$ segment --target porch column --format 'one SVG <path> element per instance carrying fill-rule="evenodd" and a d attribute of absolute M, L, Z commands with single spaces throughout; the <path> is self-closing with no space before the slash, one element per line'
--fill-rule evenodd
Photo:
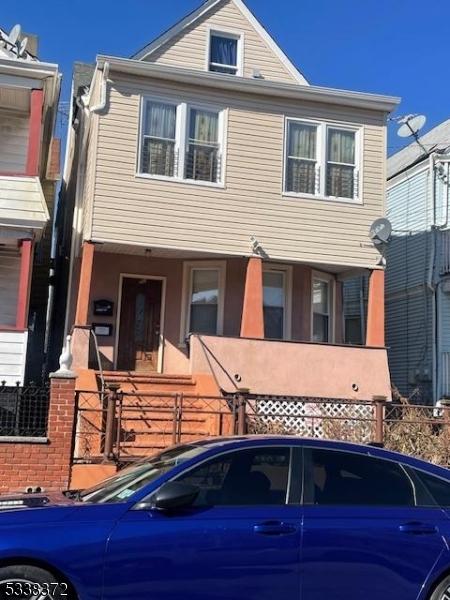
<path fill-rule="evenodd" d="M 89 302 L 92 274 L 94 254 L 95 245 L 89 241 L 83 242 L 82 251 L 81 266 L 79 284 L 77 302 L 75 321 L 75 326 L 86 326 L 88 322 Z"/>
<path fill-rule="evenodd" d="M 32 268 L 33 240 L 29 239 L 25 239 L 20 242 L 20 251 L 21 255 L 17 304 L 16 319 L 16 328 L 19 330 L 26 330 L 28 323 L 28 315 L 30 288 Z"/>
<path fill-rule="evenodd" d="M 366 339 L 366 345 L 384 347 L 385 345 L 385 301 L 384 297 L 385 277 L 385 272 L 382 270 L 373 270 L 370 276 L 369 282 L 368 305 Z"/>
<path fill-rule="evenodd" d="M 43 95 L 43 90 L 39 89 L 33 89 L 31 91 L 29 124 L 28 145 L 26 167 L 26 176 L 37 176 L 39 173 L 39 166 L 41 139 L 42 123 Z"/>
<path fill-rule="evenodd" d="M 254 256 L 249 258 L 247 266 L 245 286 L 240 337 L 264 339 L 263 295 L 263 287 L 262 258 Z"/>

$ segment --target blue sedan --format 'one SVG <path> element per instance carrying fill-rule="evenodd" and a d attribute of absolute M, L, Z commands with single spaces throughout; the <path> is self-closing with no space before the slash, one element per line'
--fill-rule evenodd
<path fill-rule="evenodd" d="M 216 439 L 175 447 L 135 464 L 93 488 L 54 496 L 42 495 L 0 497 L 0 599 L 167 600 L 450 600 L 450 471 L 415 459 L 369 446 L 282 436 L 254 436 Z"/>

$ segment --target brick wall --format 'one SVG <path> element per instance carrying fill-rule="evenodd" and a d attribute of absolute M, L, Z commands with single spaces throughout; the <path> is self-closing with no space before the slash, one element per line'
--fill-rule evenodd
<path fill-rule="evenodd" d="M 54 375 L 51 379 L 50 402 L 47 441 L 40 442 L 23 440 L 10 442 L 0 440 L 0 493 L 23 491 L 27 488 L 40 486 L 44 491 L 55 491 L 67 489 L 69 483 L 74 424 L 75 402 L 75 378 L 71 377 L 61 378 Z"/>

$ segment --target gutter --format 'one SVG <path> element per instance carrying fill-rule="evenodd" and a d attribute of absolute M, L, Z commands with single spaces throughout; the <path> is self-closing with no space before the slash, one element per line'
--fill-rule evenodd
<path fill-rule="evenodd" d="M 58 74 L 58 65 L 53 63 L 33 62 L 5 59 L 0 59 L 0 72 L 23 77 L 26 76 L 38 79 L 45 79 L 49 77 L 53 77 Z"/>
<path fill-rule="evenodd" d="M 214 88 L 260 95 L 286 98 L 362 108 L 391 113 L 400 102 L 400 98 L 396 97 L 342 90 L 315 86 L 283 83 L 239 77 L 233 75 L 219 74 L 163 65 L 136 60 L 100 55 L 97 58 L 97 65 L 100 70 L 108 63 L 111 70 L 132 75 L 152 77 L 173 82 L 177 81 L 182 83 L 203 85 Z"/>

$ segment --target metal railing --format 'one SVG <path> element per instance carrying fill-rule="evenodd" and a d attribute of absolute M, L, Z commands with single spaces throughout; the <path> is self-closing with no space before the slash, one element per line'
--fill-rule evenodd
<path fill-rule="evenodd" d="M 46 437 L 48 425 L 48 417 L 50 398 L 50 391 L 49 386 L 38 386 L 30 385 L 25 387 L 17 385 L 15 386 L 6 386 L 3 381 L 0 387 L 0 437 Z"/>
<path fill-rule="evenodd" d="M 267 396 L 252 396 L 242 392 L 229 397 L 201 396 L 182 393 L 155 393 L 145 392 L 125 393 L 111 388 L 105 396 L 98 392 L 78 392 L 76 398 L 76 433 L 74 462 L 89 462 L 114 461 L 120 464 L 155 452 L 175 444 L 188 443 L 205 437 L 253 434 L 290 434 L 304 437 L 342 440 L 361 443 L 375 443 L 397 451 L 405 452 L 446 466 L 450 465 L 450 406 L 435 407 L 413 405 L 407 402 L 391 403 L 380 397 L 365 401 Z"/>

